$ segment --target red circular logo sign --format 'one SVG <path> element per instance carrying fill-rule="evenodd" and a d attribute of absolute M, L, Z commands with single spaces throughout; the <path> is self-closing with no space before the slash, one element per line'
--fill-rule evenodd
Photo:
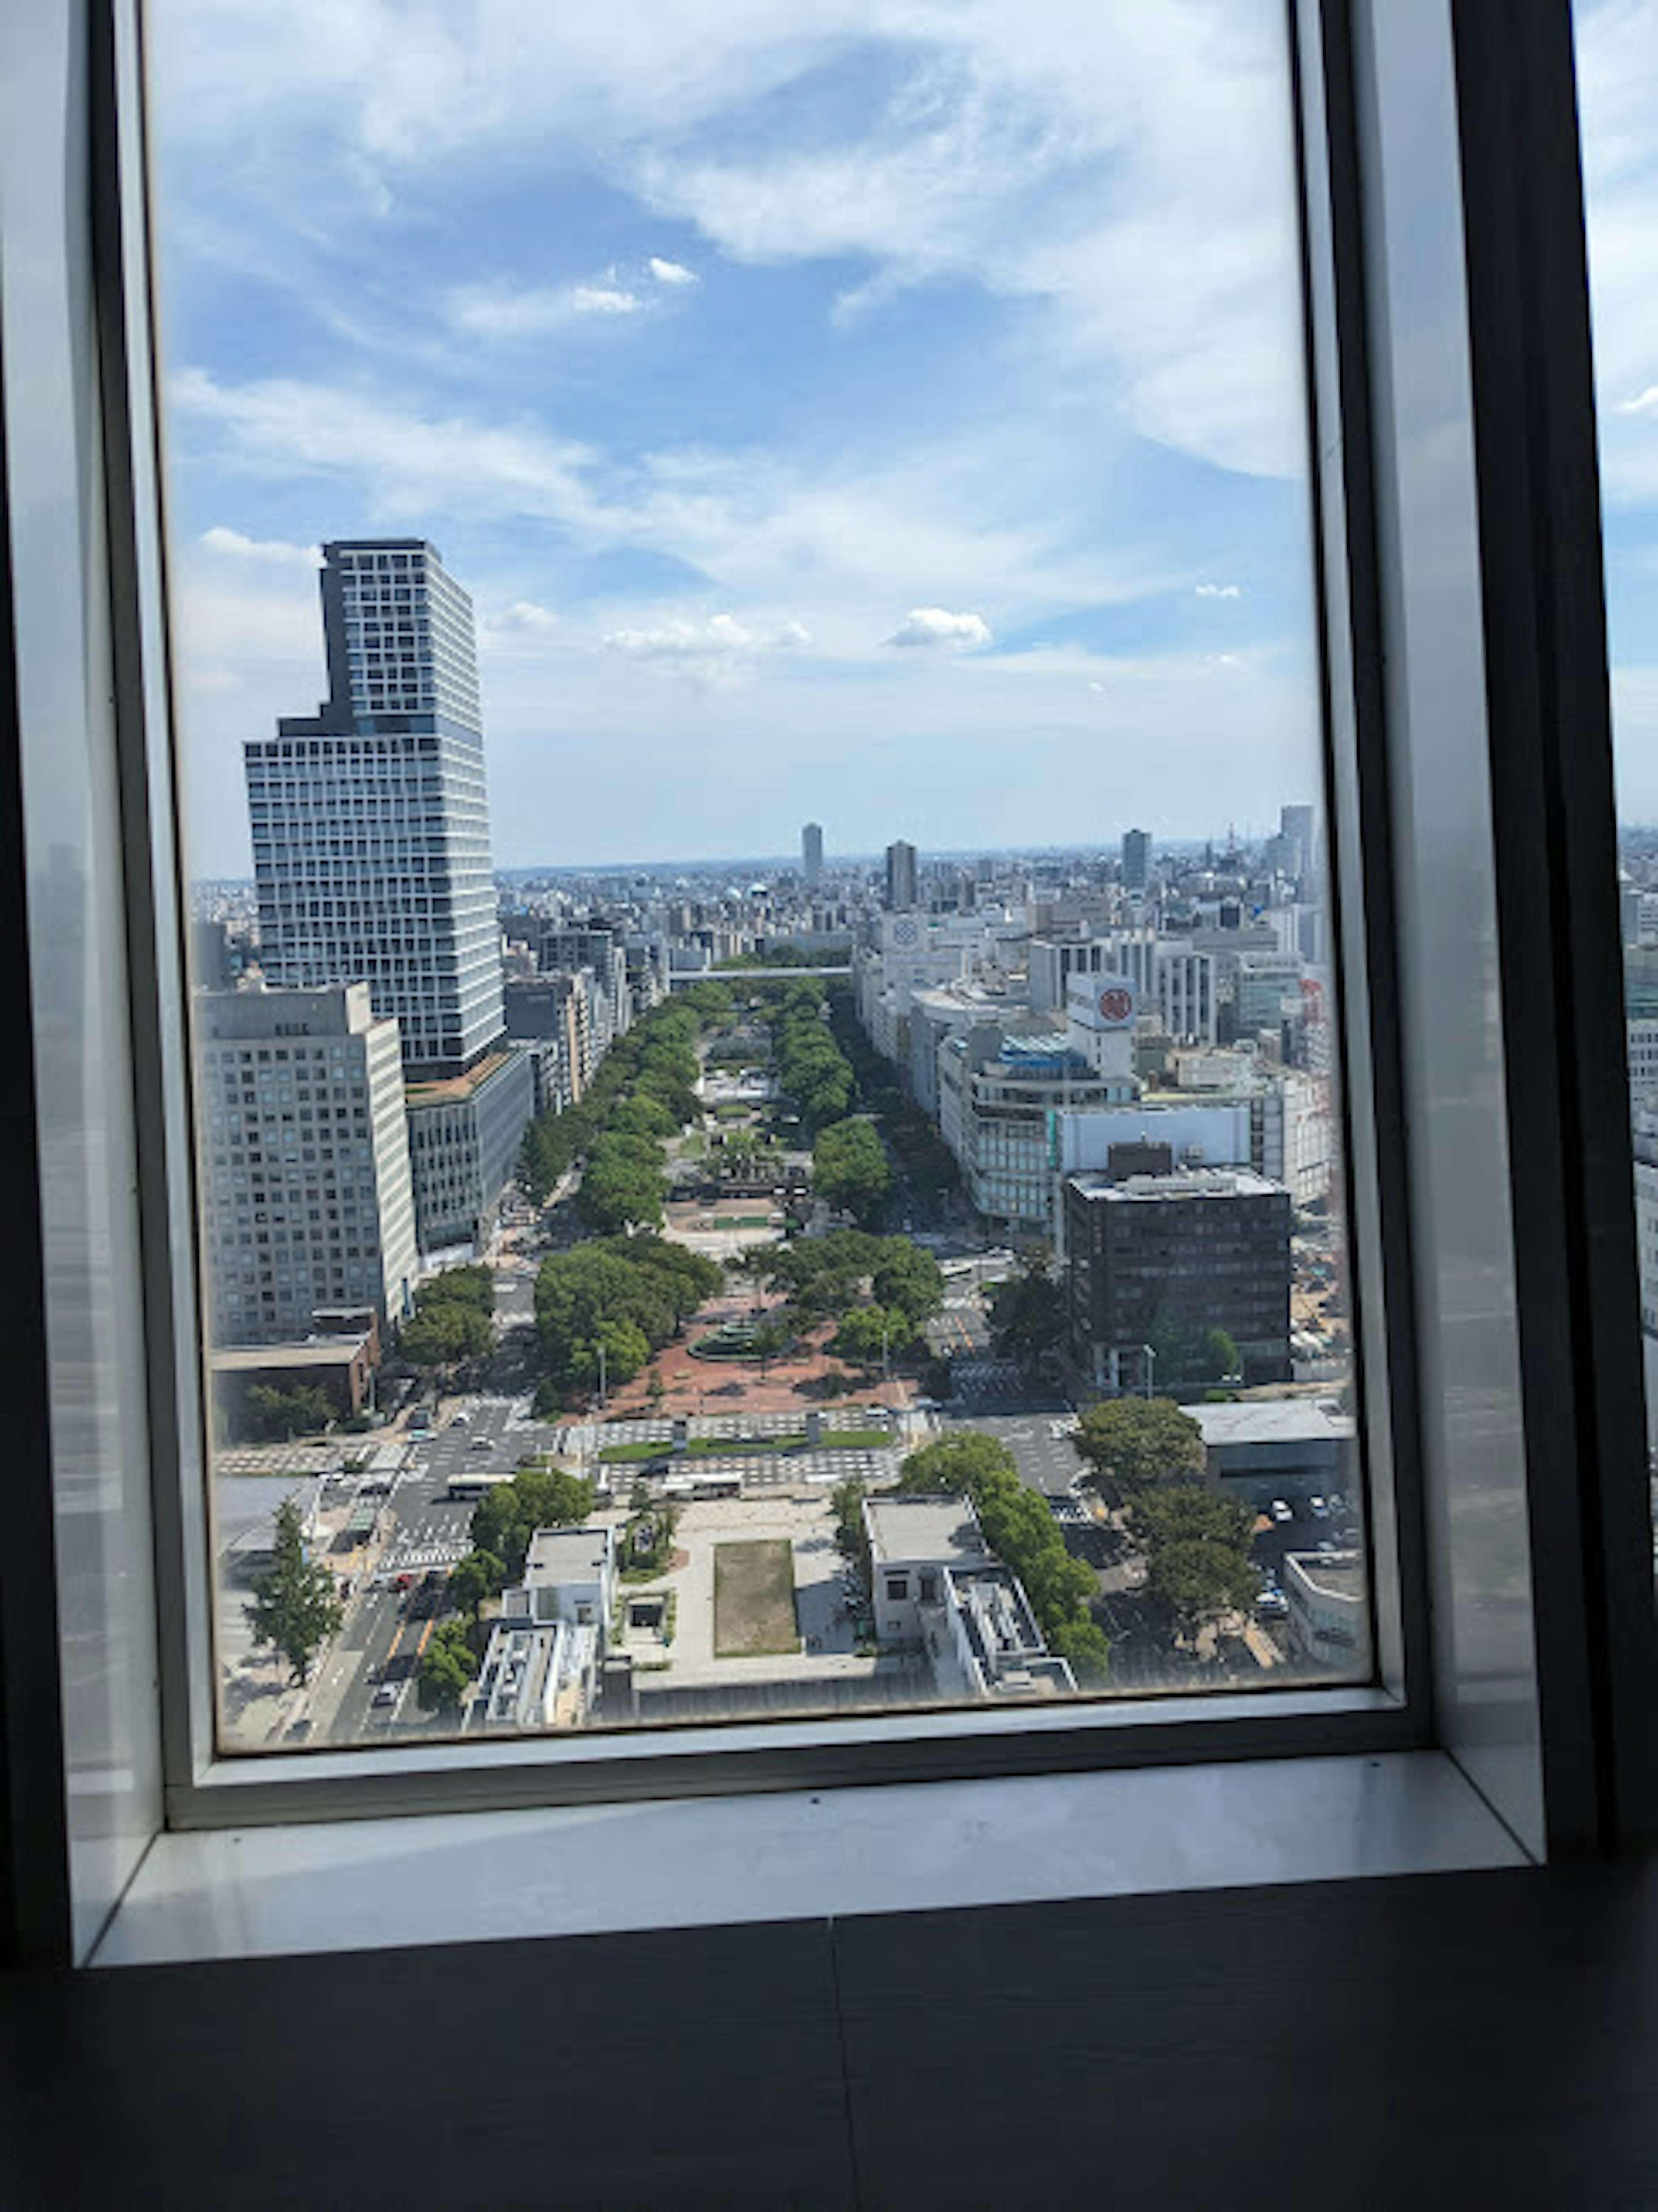
<path fill-rule="evenodd" d="M 1133 998 L 1129 989 L 1114 986 L 1101 992 L 1097 1002 L 1100 1013 L 1107 1021 L 1123 1022 L 1129 1018 L 1133 1011 Z"/>

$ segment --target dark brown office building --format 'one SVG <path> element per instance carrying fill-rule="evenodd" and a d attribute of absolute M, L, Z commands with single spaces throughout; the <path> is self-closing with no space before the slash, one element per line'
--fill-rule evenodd
<path fill-rule="evenodd" d="M 1214 1370 L 1211 1332 L 1222 1331 L 1236 1343 L 1246 1381 L 1259 1383 L 1288 1379 L 1291 1205 L 1288 1190 L 1245 1170 L 1208 1169 L 1113 1178 L 1096 1174 L 1072 1176 L 1065 1186 L 1066 1273 L 1069 1327 L 1073 1359 L 1096 1388 L 1156 1388 L 1212 1379 Z"/>

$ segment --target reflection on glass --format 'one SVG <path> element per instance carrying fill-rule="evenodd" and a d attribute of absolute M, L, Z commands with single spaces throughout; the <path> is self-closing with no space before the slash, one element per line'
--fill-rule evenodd
<path fill-rule="evenodd" d="M 177 621 L 196 926 L 195 1037 L 215 1421 L 222 1734 L 237 1748 L 1363 1678 L 1372 1663 L 1353 1392 L 1304 459 L 1286 54 L 1276 4 L 941 11 L 896 26 L 882 8 L 621 8 L 602 29 L 529 5 L 400 26 L 394 70 L 361 9 L 323 41 L 197 0 L 158 0 L 152 58 Z"/>
<path fill-rule="evenodd" d="M 1658 356 L 1651 301 L 1658 198 L 1658 149 L 1652 140 L 1650 97 L 1658 80 L 1658 9 L 1647 0 L 1582 0 L 1574 8 L 1594 349 L 1619 826 L 1619 884 L 1649 1471 L 1653 1474 L 1654 1557 L 1658 1566 L 1658 640 L 1655 640 L 1651 580 L 1658 554 Z"/>

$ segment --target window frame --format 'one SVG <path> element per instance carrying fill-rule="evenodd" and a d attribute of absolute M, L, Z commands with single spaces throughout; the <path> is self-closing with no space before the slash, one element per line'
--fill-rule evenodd
<path fill-rule="evenodd" d="M 166 1825 L 179 1828 L 1443 1745 L 1468 1756 L 1456 1732 L 1454 1636 L 1478 1595 L 1458 1584 L 1422 1427 L 1424 1253 L 1419 1214 L 1390 1200 L 1423 1099 L 1401 945 L 1403 733 L 1384 675 L 1406 646 L 1389 605 L 1384 507 L 1394 393 L 1378 393 L 1388 331 L 1376 179 L 1398 177 L 1388 149 L 1388 50 L 1420 40 L 1466 90 L 1457 112 L 1461 191 L 1454 211 L 1466 226 L 1486 626 L 1509 617 L 1540 573 L 1550 528 L 1580 547 L 1597 530 L 1582 483 L 1582 254 L 1574 140 L 1558 143 L 1561 101 L 1570 114 L 1570 23 L 1564 0 L 1511 20 L 1467 0 L 1286 0 L 1298 173 L 1327 794 L 1345 1079 L 1341 1093 L 1378 1679 L 1372 1687 L 1127 1699 L 1056 1709 L 919 1709 L 902 1715 L 660 1732 L 225 1758 L 216 1752 L 209 1661 L 214 1599 L 199 1346 L 194 1103 L 185 1047 L 185 921 L 176 858 L 137 0 L 75 0 L 85 46 L 86 236 L 99 411 L 85 463 L 109 536 L 109 605 L 121 809 L 117 842 L 128 952 Z M 1600 1132 L 1589 1114 L 1617 1030 L 1606 985 L 1606 894 L 1566 898 L 1568 873 L 1589 877 L 1610 847 L 1609 770 L 1600 732 L 1568 742 L 1564 714 L 1604 689 L 1604 624 L 1582 576 L 1551 607 L 1551 643 L 1576 690 L 1493 690 L 1491 857 L 1515 945 L 1504 941 L 1503 1024 L 1547 1079 L 1508 1082 L 1509 1137 L 1556 1147 L 1511 1178 L 1525 1334 L 1572 1351 L 1564 1380 L 1529 1377 L 1515 1469 L 1534 1554 L 1546 1545 L 1566 1561 L 1564 1593 L 1545 1593 L 1530 1617 L 1542 1692 L 1540 1841 L 1603 1844 L 1651 1825 L 1653 1626 L 1642 1621 L 1627 1554 L 1639 1484 L 1619 1454 L 1641 1425 L 1637 1379 L 1620 1370 L 1633 1298 L 1633 1194 L 1626 1131 Z M 0 1585 L 8 1681 L 7 1778 L 13 1802 L 47 1802 L 64 1749 L 38 1704 L 58 1674 L 55 1620 L 23 1622 L 15 1585 Z M 1497 512 L 1493 441 L 1555 467 L 1567 489 L 1532 508 Z M 1542 869 L 1564 940 L 1551 939 L 1546 1021 L 1516 945 Z M 27 1552 L 51 1576 L 49 1413 L 37 1389 Z M 17 1913 L 26 1929 L 48 1927 L 61 1820 Z M 1530 264 L 1514 248 L 1522 219 L 1544 218 L 1549 252 Z M 26 763 L 40 737 L 0 697 Z M 1519 361 L 1503 340 L 1518 325 L 1541 357 Z M 0 513 L 0 555 L 15 565 L 9 514 Z M 1477 63 L 1490 65 L 1491 98 L 1474 88 Z"/>

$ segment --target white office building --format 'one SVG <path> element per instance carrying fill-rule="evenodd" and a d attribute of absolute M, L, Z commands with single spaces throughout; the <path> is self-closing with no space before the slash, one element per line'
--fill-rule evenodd
<path fill-rule="evenodd" d="M 374 1307 L 383 1322 L 399 1321 L 410 1308 L 417 1260 L 398 1023 L 373 1016 L 367 987 L 358 984 L 313 990 L 200 991 L 192 1000 L 202 1116 L 201 1160 L 210 1338 L 218 1345 L 286 1343 L 305 1337 L 319 1307 Z"/>

